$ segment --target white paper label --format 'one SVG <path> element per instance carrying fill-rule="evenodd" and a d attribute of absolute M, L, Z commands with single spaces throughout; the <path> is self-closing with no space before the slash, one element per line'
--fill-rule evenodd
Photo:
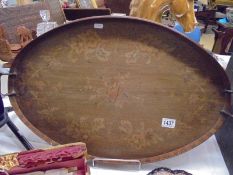
<path fill-rule="evenodd" d="M 103 29 L 104 25 L 99 23 L 95 23 L 94 26 L 95 29 Z"/>
<path fill-rule="evenodd" d="M 161 126 L 167 128 L 175 128 L 176 124 L 176 120 L 174 119 L 164 118 L 163 117 Z"/>
<path fill-rule="evenodd" d="M 122 13 L 111 13 L 111 16 L 126 16 L 126 14 Z"/>

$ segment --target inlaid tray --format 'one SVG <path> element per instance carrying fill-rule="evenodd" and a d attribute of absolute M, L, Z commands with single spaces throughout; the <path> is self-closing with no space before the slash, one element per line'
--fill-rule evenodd
<path fill-rule="evenodd" d="M 86 143 L 90 155 L 101 157 L 119 159 L 136 159 L 146 163 L 167 158 L 191 149 L 201 143 L 214 133 L 221 126 L 223 119 L 218 111 L 229 107 L 231 97 L 223 93 L 224 89 L 230 89 L 229 81 L 223 69 L 205 50 L 185 37 L 164 26 L 139 19 L 123 17 L 112 17 L 108 16 L 84 19 L 62 26 L 43 35 L 32 42 L 16 57 L 11 70 L 12 74 L 9 79 L 9 92 L 16 92 L 9 98 L 16 112 L 23 121 L 35 132 L 50 143 L 59 143 L 63 144 L 80 141 Z"/>

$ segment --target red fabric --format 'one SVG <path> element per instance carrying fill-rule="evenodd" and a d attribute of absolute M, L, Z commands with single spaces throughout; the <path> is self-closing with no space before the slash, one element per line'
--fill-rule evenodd
<path fill-rule="evenodd" d="M 29 168 L 45 164 L 50 164 L 56 162 L 60 162 L 64 161 L 73 160 L 83 156 L 84 152 L 86 151 L 85 147 L 75 146 L 71 146 L 69 147 L 57 149 L 47 150 L 46 151 L 42 150 L 31 151 L 27 152 L 23 152 L 18 154 L 18 160 L 20 167 Z"/>
<path fill-rule="evenodd" d="M 73 160 L 62 162 L 57 162 L 50 164 L 45 164 L 33 167 L 34 168 L 30 168 L 16 167 L 10 170 L 8 173 L 14 175 L 12 174 L 17 174 L 28 173 L 38 171 L 45 171 L 54 169 L 69 168 L 73 167 L 77 167 L 80 172 L 85 175 L 87 169 L 85 161 L 85 159 L 76 159 L 78 160 Z"/>
<path fill-rule="evenodd" d="M 77 167 L 78 171 L 78 175 L 85 175 L 87 171 L 86 158 L 85 159 L 86 150 L 86 146 L 84 145 L 73 145 L 69 146 L 57 148 L 45 150 L 41 150 L 27 151 L 19 153 L 17 157 L 18 163 L 19 165 L 16 167 L 14 167 L 10 170 L 7 172 L 11 175 L 16 174 L 28 173 L 38 171 L 45 171 L 49 170 L 54 169 L 68 168 Z"/>

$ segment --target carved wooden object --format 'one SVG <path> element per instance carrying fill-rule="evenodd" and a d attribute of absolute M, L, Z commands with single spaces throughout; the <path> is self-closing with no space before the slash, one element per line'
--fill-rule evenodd
<path fill-rule="evenodd" d="M 195 26 L 196 22 L 196 20 L 194 10 L 194 0 L 132 0 L 130 6 L 131 10 L 129 15 L 139 17 L 151 20 L 162 23 L 161 22 L 162 14 L 166 8 L 168 6 L 174 15 L 177 20 L 183 27 L 185 31 L 185 32 L 189 32 L 193 30 Z"/>
<path fill-rule="evenodd" d="M 20 26 L 18 27 L 17 28 L 17 35 L 18 35 L 20 39 L 20 43 L 22 47 L 25 47 L 27 44 L 33 40 L 32 33 L 32 31 L 24 26 Z"/>
<path fill-rule="evenodd" d="M 18 53 L 21 49 L 21 45 L 19 44 L 14 44 L 10 43 L 7 41 L 8 44 L 12 52 Z M 7 36 L 6 32 L 3 26 L 0 25 L 0 39 L 7 40 L 8 39 Z"/>
<path fill-rule="evenodd" d="M 1 39 L 0 40 L 0 60 L 4 61 L 5 62 L 9 62 L 3 66 L 6 67 L 10 67 L 16 55 L 17 54 L 12 52 L 9 42 L 7 41 L 9 40 Z"/>
<path fill-rule="evenodd" d="M 0 27 L 0 39 L 6 39 L 6 34 L 4 29 L 1 25 Z"/>
<path fill-rule="evenodd" d="M 80 141 L 87 143 L 88 152 L 93 156 L 124 159 L 140 159 L 143 163 L 167 158 L 188 150 L 200 144 L 215 132 L 221 125 L 223 119 L 218 112 L 224 108 L 227 110 L 231 97 L 223 93 L 224 89 L 229 89 L 230 85 L 224 70 L 205 50 L 188 39 L 170 29 L 157 24 L 137 19 L 113 17 L 108 16 L 80 20 L 55 29 L 36 39 L 24 48 L 13 62 L 11 72 L 17 72 L 16 76 L 9 76 L 9 92 L 15 91 L 17 96 L 11 96 L 10 100 L 18 116 L 35 132 L 50 143 L 66 143 Z M 164 118 L 175 119 L 176 123 L 174 128 L 161 127 Z"/>

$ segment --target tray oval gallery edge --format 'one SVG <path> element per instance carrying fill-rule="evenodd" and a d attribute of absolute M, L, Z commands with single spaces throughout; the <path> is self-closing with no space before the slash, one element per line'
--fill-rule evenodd
<path fill-rule="evenodd" d="M 81 141 L 86 143 L 89 155 L 117 159 L 138 159 L 144 162 L 150 162 L 167 158 L 188 150 L 200 144 L 215 132 L 222 125 L 222 118 L 219 113 L 221 109 L 229 107 L 230 97 L 224 95 L 223 90 L 230 87 L 228 79 L 224 71 L 214 59 L 202 48 L 183 36 L 164 26 L 143 20 L 124 17 L 97 17 L 81 20 L 62 26 L 41 36 L 29 44 L 16 58 L 10 71 L 18 75 L 9 77 L 9 92 L 15 91 L 16 95 L 9 98 L 18 116 L 37 134 L 49 142 L 62 144 Z M 167 118 L 174 120 L 169 123 L 166 119 L 162 128 L 162 121 Z"/>

